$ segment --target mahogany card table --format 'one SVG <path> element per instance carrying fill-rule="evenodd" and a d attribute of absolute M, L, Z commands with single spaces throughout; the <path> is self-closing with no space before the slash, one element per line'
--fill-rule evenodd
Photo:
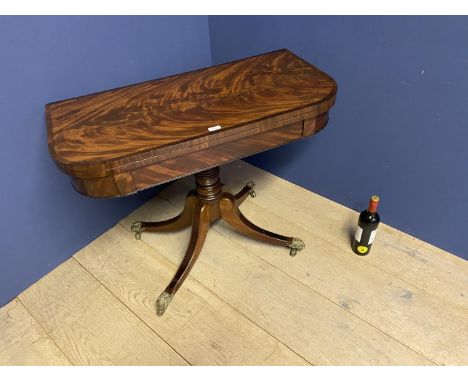
<path fill-rule="evenodd" d="M 191 235 L 184 258 L 173 279 L 156 302 L 156 313 L 161 316 L 192 268 L 202 248 L 210 225 L 221 218 L 234 229 L 253 238 L 289 248 L 292 257 L 305 246 L 301 239 L 267 231 L 250 222 L 240 211 L 239 206 L 248 196 L 255 197 L 254 182 L 250 181 L 235 195 L 223 191 L 219 175 L 219 165 L 313 135 L 324 128 L 328 121 L 328 113 L 335 101 L 337 85 L 331 77 L 286 49 L 282 49 L 228 63 L 52 103 L 46 105 L 49 150 L 58 168 L 71 177 L 73 186 L 78 192 L 91 197 L 107 197 L 124 196 L 189 175 L 195 174 L 195 189 L 188 192 L 182 212 L 174 218 L 160 222 L 134 222 L 131 228 L 138 240 L 143 233 L 179 230 L 191 226 Z"/>

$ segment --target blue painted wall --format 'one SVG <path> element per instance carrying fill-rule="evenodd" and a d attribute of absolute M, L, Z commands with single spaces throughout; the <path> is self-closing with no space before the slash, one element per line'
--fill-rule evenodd
<path fill-rule="evenodd" d="M 468 259 L 468 17 L 329 17 L 325 16 L 297 17 L 229 17 L 209 16 L 213 64 L 286 47 L 332 75 L 338 82 L 338 98 L 328 127 L 315 137 L 251 157 L 250 162 L 275 174 L 356 210 L 364 209 L 371 194 L 378 193 L 382 198 L 380 211 L 383 221 L 408 233 Z"/>
<path fill-rule="evenodd" d="M 81 196 L 73 190 L 66 175 L 58 171 L 48 153 L 44 117 L 44 106 L 48 102 L 211 65 L 207 17 L 178 17 L 0 17 L 0 297 L 0 307 L 38 279 L 109 228 L 153 194 L 155 190 L 124 198 L 96 200 Z"/>

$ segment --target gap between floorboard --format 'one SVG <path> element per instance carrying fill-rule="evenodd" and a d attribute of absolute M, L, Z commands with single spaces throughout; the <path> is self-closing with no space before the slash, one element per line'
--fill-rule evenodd
<path fill-rule="evenodd" d="M 218 298 L 225 304 L 235 311 L 241 316 L 252 324 L 256 326 L 258 329 L 277 341 L 280 344 L 295 354 L 305 362 L 312 366 L 316 365 L 302 355 L 277 338 L 271 333 L 264 328 L 258 325 L 257 323 L 233 306 L 227 301 L 206 286 L 197 279 L 194 278 L 189 275 L 188 278 L 193 282 L 199 285 L 210 293 L 214 295 Z M 142 243 L 158 256 L 162 256 L 162 257 L 176 268 L 180 265 L 173 262 L 173 261 L 162 254 L 150 245 L 143 240 L 141 240 L 141 244 Z M 127 232 L 133 233 L 126 228 L 123 224 L 119 223 Z M 274 353 L 276 350 L 275 348 L 270 355 Z M 131 308 L 125 304 L 130 310 Z M 116 298 L 120 299 L 117 295 Z M 141 317 L 140 320 L 144 321 Z M 98 281 L 98 279 L 93 275 Z M 107 287 L 107 289 L 112 293 Z"/>
<path fill-rule="evenodd" d="M 186 359 L 175 349 L 165 340 L 152 328 L 131 309 L 126 303 L 117 296 L 91 272 L 73 256 L 72 259 L 81 267 L 92 277 L 106 290 L 126 307 L 131 313 L 135 317 L 140 321 L 152 332 L 162 341 L 185 361 L 190 366 L 192 366 L 190 362 Z"/>
<path fill-rule="evenodd" d="M 328 297 L 320 292 L 316 290 L 309 285 L 305 284 L 304 282 L 268 261 L 262 258 L 255 253 L 244 246 L 245 249 L 252 255 L 256 257 L 262 261 L 268 264 L 279 271 L 292 278 L 306 287 L 318 295 L 338 306 L 338 307 L 346 312 L 351 314 L 360 320 L 366 323 L 370 326 L 374 328 L 381 333 L 392 339 L 418 354 L 427 360 L 435 365 L 438 365 L 437 362 L 429 358 L 407 344 L 394 337 L 390 334 L 377 327 L 362 317 L 344 308 L 338 303 Z M 239 244 L 241 244 L 235 240 L 231 238 L 223 232 L 217 231 L 219 233 L 225 238 Z"/>

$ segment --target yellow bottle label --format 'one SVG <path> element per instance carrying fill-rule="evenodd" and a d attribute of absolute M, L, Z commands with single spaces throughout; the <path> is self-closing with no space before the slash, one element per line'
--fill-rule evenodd
<path fill-rule="evenodd" d="M 364 246 L 358 246 L 357 249 L 359 252 L 363 254 L 367 252 L 368 251 L 368 247 Z"/>

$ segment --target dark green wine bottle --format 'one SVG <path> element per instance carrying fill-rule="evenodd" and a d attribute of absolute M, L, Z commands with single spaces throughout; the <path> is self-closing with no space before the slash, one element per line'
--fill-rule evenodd
<path fill-rule="evenodd" d="M 369 253 L 375 238 L 380 219 L 377 209 L 379 202 L 379 197 L 375 195 L 371 197 L 369 204 L 368 209 L 361 212 L 358 221 L 358 225 L 352 243 L 352 249 L 354 253 L 361 256 L 368 255 Z"/>

